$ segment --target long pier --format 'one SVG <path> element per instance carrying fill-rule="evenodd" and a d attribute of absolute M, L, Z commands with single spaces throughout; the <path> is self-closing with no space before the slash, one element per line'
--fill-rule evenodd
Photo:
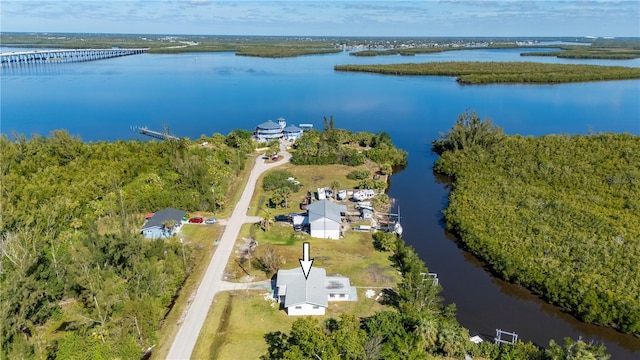
<path fill-rule="evenodd" d="M 62 62 L 80 62 L 97 60 L 145 53 L 149 48 L 131 49 L 126 49 L 115 48 L 111 49 L 76 49 L 54 50 L 39 50 L 20 52 L 4 53 L 0 54 L 0 67 L 10 67 L 34 64 L 61 63 Z"/>
<path fill-rule="evenodd" d="M 147 127 L 138 127 L 136 126 L 131 128 L 133 130 L 143 135 L 144 135 L 161 140 L 179 140 L 179 138 L 170 134 L 166 132 L 162 132 L 148 129 Z"/>

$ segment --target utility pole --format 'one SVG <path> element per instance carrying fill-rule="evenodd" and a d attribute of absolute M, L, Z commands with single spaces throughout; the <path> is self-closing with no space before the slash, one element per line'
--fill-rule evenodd
<path fill-rule="evenodd" d="M 214 208 L 214 214 L 216 214 L 217 210 L 217 206 L 215 196 L 215 184 L 212 184 L 211 188 L 213 200 Z"/>
<path fill-rule="evenodd" d="M 184 246 L 184 242 L 182 238 L 180 238 L 180 242 L 182 246 L 182 251 L 183 263 L 183 267 L 184 265 L 186 269 L 186 262 Z"/>

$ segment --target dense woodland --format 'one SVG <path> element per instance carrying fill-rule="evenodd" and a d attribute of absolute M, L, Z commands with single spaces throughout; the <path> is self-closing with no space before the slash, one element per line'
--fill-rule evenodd
<path fill-rule="evenodd" d="M 567 64 L 553 64 L 529 62 L 458 62 L 451 61 L 447 62 L 414 63 L 379 65 L 338 65 L 333 68 L 337 71 L 367 72 L 391 75 L 449 76 L 456 77 L 458 82 L 465 84 L 518 83 L 560 83 L 636 79 L 640 79 L 640 69 L 636 68 L 617 66 L 606 66 Z"/>
<path fill-rule="evenodd" d="M 191 267 L 190 249 L 174 239 L 145 240 L 138 232 L 144 221 L 142 214 L 172 207 L 190 211 L 215 209 L 210 186 L 216 185 L 215 202 L 219 208 L 226 206 L 226 195 L 236 174 L 244 166 L 247 150 L 252 150 L 251 141 L 244 131 L 233 132 L 226 137 L 218 134 L 206 139 L 208 148 L 186 140 L 157 142 L 127 141 L 86 143 L 64 131 L 53 131 L 49 137 L 1 136 L 0 143 L 2 185 L 0 233 L 0 282 L 1 358 L 15 359 L 46 358 L 72 359 L 139 358 L 141 350 L 155 344 L 157 330 Z"/>
<path fill-rule="evenodd" d="M 354 166 L 362 165 L 369 159 L 382 167 L 391 169 L 406 166 L 408 155 L 406 151 L 395 148 L 390 136 L 384 132 L 376 134 L 365 132 L 353 133 L 347 130 L 335 128 L 333 115 L 329 119 L 325 118 L 323 131 L 312 130 L 306 131 L 302 137 L 296 141 L 291 162 L 297 165 L 316 165 L 339 164 Z"/>
<path fill-rule="evenodd" d="M 519 341 L 512 345 L 499 346 L 490 342 L 472 343 L 469 339 L 468 331 L 459 325 L 455 317 L 455 305 L 444 306 L 439 295 L 441 288 L 427 276 L 428 270 L 413 248 L 406 246 L 403 240 L 390 233 L 379 232 L 374 235 L 374 244 L 378 250 L 389 252 L 397 270 L 403 275 L 396 289 L 385 290 L 385 301 L 390 310 L 380 311 L 369 317 L 360 319 L 350 314 L 343 314 L 338 319 L 330 318 L 322 322 L 309 316 L 295 321 L 288 333 L 279 331 L 266 334 L 265 339 L 269 347 L 267 354 L 262 356 L 262 360 L 291 359 L 399 359 L 431 359 L 441 357 L 460 359 L 469 354 L 472 358 L 549 360 L 572 359 L 608 359 L 604 348 L 566 338 L 562 346 L 552 340 L 546 350 L 532 344 Z"/>
<path fill-rule="evenodd" d="M 463 113 L 451 130 L 433 143 L 433 148 L 440 156 L 435 165 L 435 171 L 452 176 L 453 186 L 445 216 L 447 228 L 457 234 L 464 246 L 487 262 L 493 270 L 508 281 L 526 286 L 552 303 L 570 311 L 583 321 L 612 327 L 620 331 L 640 336 L 640 211 L 640 136 L 608 133 L 570 136 L 561 134 L 538 137 L 506 136 L 488 120 L 480 120 L 476 113 Z"/>

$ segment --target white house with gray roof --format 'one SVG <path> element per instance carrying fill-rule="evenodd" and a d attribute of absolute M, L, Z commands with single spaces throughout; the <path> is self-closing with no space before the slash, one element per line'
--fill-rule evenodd
<path fill-rule="evenodd" d="M 290 140 L 295 140 L 299 139 L 302 135 L 304 130 L 294 125 L 288 125 L 290 126 L 286 126 L 283 130 L 283 135 L 285 139 Z"/>
<path fill-rule="evenodd" d="M 308 278 L 305 279 L 301 266 L 296 268 L 287 270 L 279 270 L 277 274 L 276 288 L 276 292 L 275 296 L 284 307 L 290 316 L 303 315 L 324 315 L 329 301 L 357 301 L 357 296 L 356 288 L 351 286 L 349 278 L 334 276 L 326 276 L 326 272 L 324 268 L 311 267 Z"/>
<path fill-rule="evenodd" d="M 186 214 L 185 211 L 172 208 L 168 208 L 156 212 L 153 216 L 148 219 L 142 227 L 141 232 L 145 238 L 166 238 L 171 236 L 181 228 L 183 219 Z M 173 226 L 169 227 L 165 226 L 169 223 L 173 223 Z"/>
<path fill-rule="evenodd" d="M 310 228 L 310 236 L 318 238 L 326 238 L 336 240 L 340 238 L 341 230 L 342 215 L 347 210 L 346 205 L 342 205 L 334 203 L 325 199 L 312 203 L 307 206 L 308 221 Z"/>

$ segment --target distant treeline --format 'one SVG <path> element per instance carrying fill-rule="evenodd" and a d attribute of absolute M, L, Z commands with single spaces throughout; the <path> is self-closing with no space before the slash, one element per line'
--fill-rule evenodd
<path fill-rule="evenodd" d="M 577 65 L 536 63 L 532 62 L 431 62 L 429 63 L 415 63 L 380 65 L 338 65 L 333 68 L 337 71 L 344 71 L 378 73 L 389 75 L 452 76 L 457 77 L 457 81 L 464 84 L 517 83 L 543 84 L 634 79 L 640 79 L 640 68 L 613 66 Z"/>
<path fill-rule="evenodd" d="M 440 156 L 433 167 L 437 172 L 449 175 L 454 183 L 445 213 L 446 227 L 457 235 L 466 248 L 486 261 L 491 269 L 508 281 L 526 286 L 549 301 L 571 312 L 583 321 L 612 327 L 620 331 L 640 336 L 640 149 L 640 137 L 631 134 L 553 135 L 538 137 L 506 136 L 488 120 L 481 121 L 476 113 L 464 113 L 444 137 L 433 143 L 433 148 Z"/>
<path fill-rule="evenodd" d="M 600 59 L 623 60 L 640 58 L 640 39 L 636 38 L 627 38 L 623 39 L 596 39 L 590 46 L 568 45 L 561 45 L 555 46 L 563 51 L 539 52 L 522 53 L 521 56 L 555 56 L 560 58 L 581 59 Z"/>
<path fill-rule="evenodd" d="M 383 50 L 365 50 L 349 53 L 353 56 L 385 56 L 392 55 L 413 56 L 419 54 L 423 54 L 438 53 L 448 51 L 473 50 L 494 49 L 518 49 L 557 48 L 559 51 L 538 51 L 521 53 L 520 56 L 549 56 L 561 58 L 582 59 L 608 59 L 617 60 L 634 59 L 640 57 L 640 40 L 627 38 L 623 39 L 596 40 L 590 45 L 558 45 L 554 44 L 544 45 L 519 45 L 515 42 L 507 43 L 497 43 L 486 46 L 438 46 L 426 47 L 422 46 L 387 49 Z"/>
<path fill-rule="evenodd" d="M 271 58 L 294 57 L 304 55 L 333 53 L 342 51 L 325 40 L 275 37 L 207 36 L 173 36 L 151 35 L 79 34 L 50 34 L 44 35 L 16 33 L 1 33 L 0 39 L 3 46 L 14 45 L 22 47 L 65 48 L 110 48 L 116 46 L 122 48 L 149 48 L 148 53 L 165 54 L 196 52 L 234 52 L 239 56 L 267 57 Z"/>
<path fill-rule="evenodd" d="M 575 46 L 573 47 L 568 47 L 563 51 L 550 51 L 530 52 L 519 54 L 522 56 L 547 56 L 571 59 L 594 59 L 617 60 L 626 60 L 640 58 L 640 50 L 622 49 L 595 49 L 584 46 Z"/>
<path fill-rule="evenodd" d="M 448 51 L 469 50 L 498 49 L 503 49 L 522 48 L 524 47 L 513 43 L 508 43 L 504 44 L 497 44 L 479 47 L 469 46 L 456 46 L 424 47 L 413 47 L 399 48 L 380 50 L 363 50 L 350 53 L 351 56 L 369 57 L 374 56 L 387 56 L 391 55 L 412 56 L 420 54 L 440 53 Z"/>

